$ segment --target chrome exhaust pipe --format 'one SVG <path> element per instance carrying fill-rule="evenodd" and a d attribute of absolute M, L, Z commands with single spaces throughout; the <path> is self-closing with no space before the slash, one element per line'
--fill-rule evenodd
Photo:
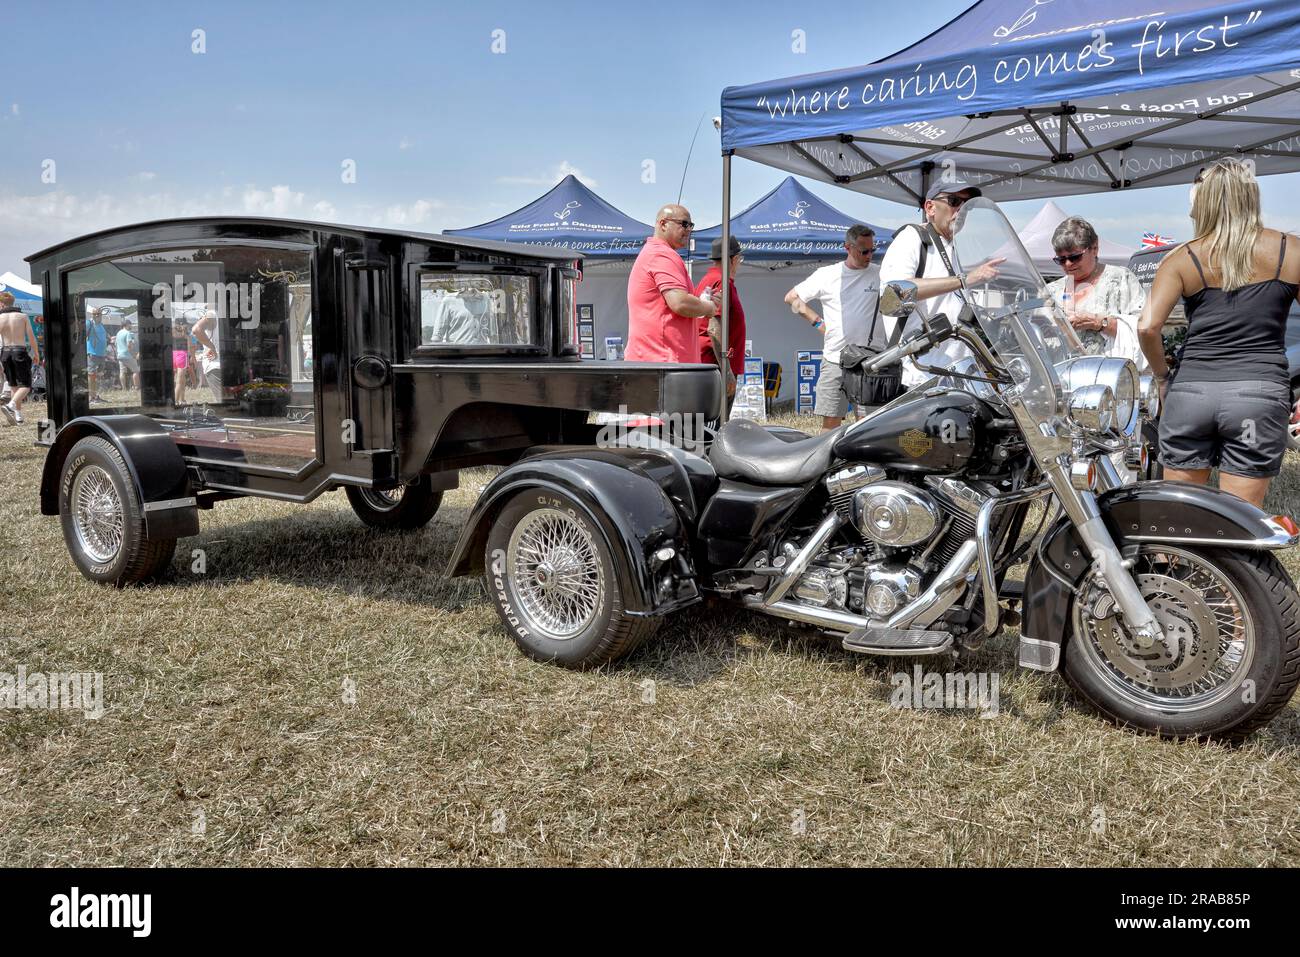
<path fill-rule="evenodd" d="M 965 581 L 972 573 L 978 560 L 978 547 L 975 539 L 968 539 L 934 580 L 915 600 L 894 614 L 885 625 L 890 628 L 927 628 L 955 603 L 964 592 Z"/>
<path fill-rule="evenodd" d="M 771 606 L 781 602 L 840 525 L 842 520 L 838 512 L 832 511 L 813 534 L 805 545 L 791 560 L 785 574 L 771 588 L 763 600 L 763 604 Z"/>
<path fill-rule="evenodd" d="M 872 620 L 847 612 L 791 602 L 780 601 L 768 604 L 759 596 L 747 596 L 742 602 L 743 607 L 769 615 L 818 626 L 830 630 L 847 634 L 860 629 L 872 627 Z"/>
<path fill-rule="evenodd" d="M 933 623 L 963 594 L 966 580 L 973 572 L 978 558 L 976 541 L 971 539 L 965 542 L 928 588 L 914 600 L 885 622 L 844 611 L 785 601 L 749 596 L 742 600 L 742 606 L 762 613 L 818 626 L 833 631 L 848 633 L 863 629 L 925 627 Z M 794 561 L 804 556 L 802 551 Z"/>

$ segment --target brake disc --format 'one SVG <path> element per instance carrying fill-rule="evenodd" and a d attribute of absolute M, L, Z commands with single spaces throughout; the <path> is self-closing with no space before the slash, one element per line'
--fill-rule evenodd
<path fill-rule="evenodd" d="M 1139 588 L 1164 631 L 1164 640 L 1144 649 L 1139 646 L 1121 622 L 1109 594 L 1094 605 L 1093 615 L 1101 615 L 1089 622 L 1093 639 L 1110 664 L 1125 677 L 1151 689 L 1173 690 L 1193 685 L 1208 675 L 1220 657 L 1220 632 L 1213 613 L 1202 597 L 1179 580 L 1159 574 L 1142 574 L 1135 577 Z"/>

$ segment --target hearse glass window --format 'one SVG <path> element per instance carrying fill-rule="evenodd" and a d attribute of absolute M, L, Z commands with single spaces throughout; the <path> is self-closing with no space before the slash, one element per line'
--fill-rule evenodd
<path fill-rule="evenodd" d="M 143 411 L 169 427 L 188 455 L 295 469 L 316 459 L 313 401 L 311 254 L 306 251 L 247 246 L 216 246 L 143 253 L 91 265 L 66 274 L 66 291 L 74 312 L 73 329 L 83 333 L 84 366 L 73 360 L 75 387 L 86 395 L 90 412 Z"/>
<path fill-rule="evenodd" d="M 421 315 L 421 346 L 471 348 L 484 346 L 539 345 L 534 321 L 535 279 L 530 276 L 424 272 L 420 277 Z"/>

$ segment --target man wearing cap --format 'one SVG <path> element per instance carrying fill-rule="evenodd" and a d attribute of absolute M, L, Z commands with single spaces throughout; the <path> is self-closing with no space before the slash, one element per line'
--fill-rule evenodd
<path fill-rule="evenodd" d="M 881 263 L 880 278 L 882 286 L 890 281 L 905 280 L 916 283 L 916 307 L 903 332 L 904 336 L 921 327 L 922 320 L 943 314 L 955 323 L 965 304 L 960 294 L 963 272 L 953 246 L 953 225 L 962 205 L 982 192 L 962 179 L 937 183 L 928 190 L 923 207 L 926 223 L 906 225 L 896 233 Z M 932 374 L 917 368 L 915 362 L 947 369 L 961 358 L 970 356 L 970 351 L 959 340 L 949 340 L 910 360 L 903 361 L 902 384 L 909 388 L 930 378 Z M 993 260 L 964 273 L 967 285 L 978 284 L 996 276 L 999 260 Z M 882 317 L 892 340 L 896 320 L 892 317 Z"/>
<path fill-rule="evenodd" d="M 728 344 L 727 352 L 731 375 L 727 377 L 728 413 L 735 394 L 736 381 L 744 372 L 744 346 L 746 335 L 745 315 L 736 287 L 734 278 L 743 259 L 740 244 L 734 236 L 729 236 L 730 308 L 727 334 Z M 712 264 L 695 289 L 695 295 L 702 298 L 707 293 L 721 314 L 722 252 L 722 241 L 720 237 L 712 241 L 710 256 Z M 718 364 L 716 343 L 721 340 L 721 322 L 719 317 L 698 319 L 698 331 L 702 362 Z"/>
<path fill-rule="evenodd" d="M 873 338 L 872 326 L 877 309 L 879 289 L 879 269 L 872 266 L 875 238 L 873 230 L 858 223 L 847 229 L 844 246 L 847 258 L 842 262 L 819 268 L 787 293 L 785 299 L 792 312 L 822 331 L 825 337 L 821 370 L 818 380 L 814 412 L 823 417 L 823 428 L 829 430 L 839 426 L 848 410 L 849 401 L 843 389 L 843 371 L 840 365 L 841 350 L 848 344 L 884 346 L 883 331 L 876 328 Z M 821 316 L 808 305 L 819 301 L 822 311 Z"/>
<path fill-rule="evenodd" d="M 625 357 L 628 361 L 700 363 L 699 338 L 695 319 L 713 317 L 718 311 L 714 305 L 694 295 L 684 261 L 677 251 L 687 245 L 694 225 L 687 210 L 676 203 L 661 207 L 656 218 L 654 235 L 645 242 L 632 267 L 628 282 L 629 331 Z"/>

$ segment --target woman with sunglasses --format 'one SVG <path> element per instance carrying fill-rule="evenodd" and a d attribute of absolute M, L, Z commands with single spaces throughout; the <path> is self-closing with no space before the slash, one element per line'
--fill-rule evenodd
<path fill-rule="evenodd" d="M 1061 278 L 1049 284 L 1048 291 L 1062 306 L 1087 353 L 1132 359 L 1142 371 L 1147 365 L 1137 338 L 1137 324 L 1146 298 L 1137 276 L 1128 268 L 1102 263 L 1098 256 L 1099 238 L 1092 225 L 1080 217 L 1069 217 L 1059 225 L 1053 234 L 1054 262 L 1065 272 Z"/>
<path fill-rule="evenodd" d="M 1212 467 L 1220 469 L 1219 487 L 1261 507 L 1272 478 L 1279 473 L 1286 449 L 1290 393 L 1284 334 L 1290 305 L 1300 297 L 1300 240 L 1262 225 L 1259 186 L 1249 166 L 1226 158 L 1201 171 L 1193 188 L 1191 214 L 1196 237 L 1168 254 L 1159 265 L 1139 330 L 1142 344 L 1166 400 L 1159 427 L 1160 455 L 1166 478 L 1207 485 Z M 1172 381 L 1164 353 L 1162 327 L 1181 296 L 1190 325 Z"/>

